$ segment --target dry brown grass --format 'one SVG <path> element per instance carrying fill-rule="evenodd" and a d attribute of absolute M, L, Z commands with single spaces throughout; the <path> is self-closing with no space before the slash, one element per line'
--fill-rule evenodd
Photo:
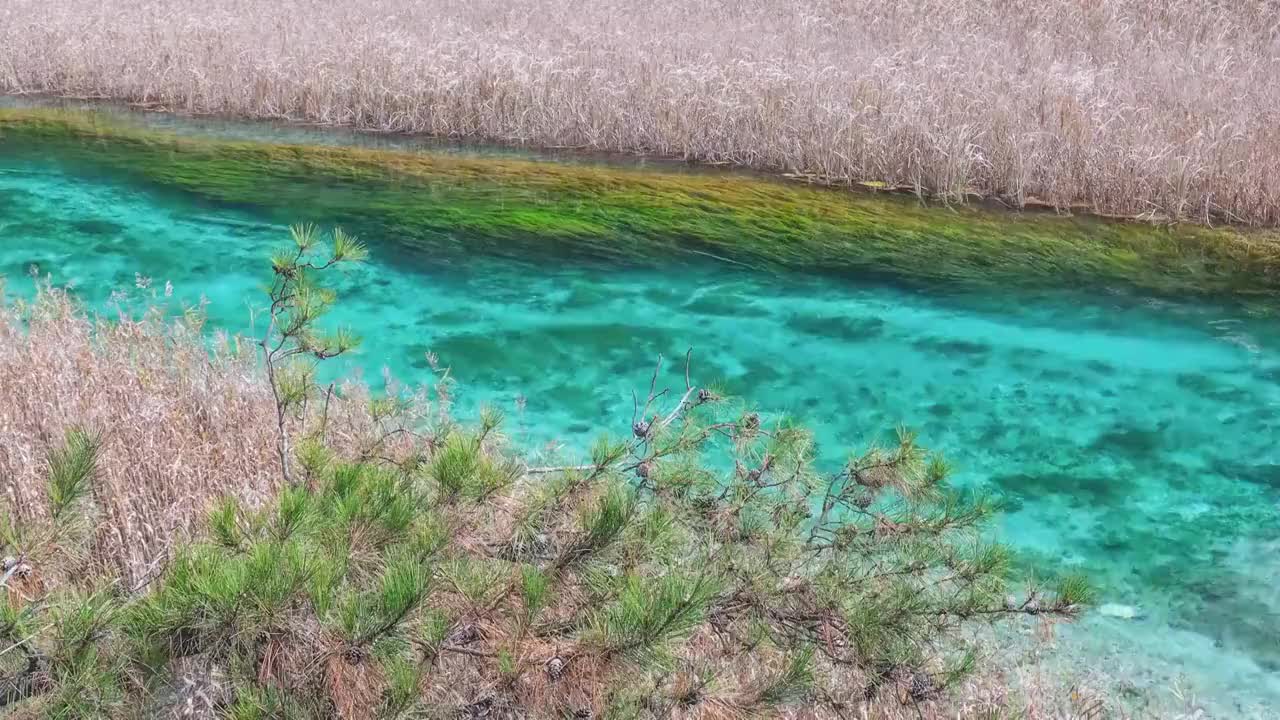
<path fill-rule="evenodd" d="M 667 155 L 804 175 L 831 182 L 871 181 L 910 185 L 955 200 L 972 193 L 1115 213 L 1280 224 L 1280 14 L 1273 0 L 958 0 L 868 0 L 861 2 L 770 0 L 583 2 L 575 0 L 378 0 L 344 3 L 309 0 L 8 0 L 0 6 L 0 91 L 122 99 L 182 111 L 290 119 L 455 137 Z"/>
<path fill-rule="evenodd" d="M 185 329 L 150 321 L 104 324 L 88 319 L 62 292 L 50 291 L 35 305 L 17 303 L 0 309 L 0 452 L 0 489 L 7 507 L 22 521 L 44 512 L 44 459 L 73 425 L 106 432 L 95 502 L 101 514 L 92 554 L 100 561 L 137 578 L 161 550 L 205 512 L 208 499 L 228 491 L 266 496 L 277 484 L 272 458 L 271 395 L 266 385 L 255 381 L 252 358 L 227 341 L 219 344 L 219 362 L 211 362 Z"/>
<path fill-rule="evenodd" d="M 72 426 L 100 433 L 103 444 L 93 503 L 97 510 L 87 564 L 71 571 L 103 572 L 132 586 L 162 566 L 175 542 L 202 526 L 212 501 L 231 493 L 253 505 L 269 499 L 282 483 L 275 453 L 275 404 L 251 344 L 219 334 L 209 352 L 198 321 L 167 322 L 153 311 L 136 320 L 123 316 L 92 318 L 66 293 L 45 286 L 36 302 L 11 301 L 0 307 L 0 503 L 21 522 L 45 514 L 45 459 Z M 367 389 L 352 382 L 330 409 L 330 438 L 340 453 L 358 455 L 381 429 L 368 414 Z"/>

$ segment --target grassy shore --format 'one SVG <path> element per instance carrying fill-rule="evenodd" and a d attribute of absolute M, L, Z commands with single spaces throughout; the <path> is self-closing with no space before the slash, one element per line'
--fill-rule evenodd
<path fill-rule="evenodd" d="M 750 177 L 365 149 L 184 138 L 131 126 L 99 115 L 40 110 L 0 110 L 0 143 L 8 153 L 29 152 L 132 176 L 142 182 L 184 191 L 212 200 L 254 206 L 288 223 L 302 206 L 376 237 L 391 238 L 405 246 L 457 243 L 469 249 L 503 252 L 554 246 L 607 258 L 643 261 L 691 252 L 708 253 L 756 267 L 882 273 L 914 281 L 944 281 L 956 287 L 1052 287 L 1081 282 L 1132 288 L 1172 296 L 1229 296 L 1259 302 L 1274 293 L 1280 268 L 1280 245 L 1273 232 L 1183 226 L 1168 228 L 1082 217 L 1000 213 L 972 208 L 924 207 L 912 199 L 851 193 Z"/>
<path fill-rule="evenodd" d="M 1033 591 L 1006 582 L 1010 557 L 1005 547 L 980 540 L 995 506 L 946 485 L 947 466 L 904 434 L 898 443 L 854 455 L 847 469 L 818 474 L 807 430 L 765 421 L 742 405 L 690 384 L 680 400 L 655 384 L 698 377 L 676 369 L 653 378 L 644 409 L 658 412 L 648 430 L 604 434 L 579 466 L 533 468 L 504 437 L 501 413 L 483 411 L 475 425 L 453 418 L 443 399 L 447 382 L 377 398 L 354 379 L 335 393 L 293 378 L 286 407 L 248 341 L 219 339 L 210 351 L 198 312 L 170 322 L 161 306 L 136 319 L 93 317 L 69 294 L 42 284 L 33 300 L 0 301 L 0 496 L 7 498 L 0 517 L 0 710 L 13 718 L 274 718 L 372 720 L 399 718 L 782 718 L 840 720 L 852 712 L 881 720 L 1005 717 L 1063 720 L 1102 708 L 1102 700 L 1061 673 L 1044 679 L 1038 652 L 1016 653 L 994 640 L 988 622 L 1043 632 L 1078 615 L 1091 593 L 1077 580 Z M 293 483 L 274 450 L 283 432 L 294 438 Z"/>
<path fill-rule="evenodd" d="M 868 181 L 907 185 L 956 202 L 975 194 L 1125 215 L 1269 225 L 1280 223 L 1280 25 L 1271 0 L 1204 3 L 1200 0 L 1073 0 L 1057 3 L 874 0 L 854 3 L 797 3 L 787 0 L 700 2 L 677 0 L 595 4 L 566 0 L 373 0 L 363 3 L 143 0 L 105 4 L 83 0 L 9 0 L 0 7 L 0 91 L 117 99 L 175 111 L 296 120 L 460 138 L 656 154 L 806 176 L 833 183 Z"/>

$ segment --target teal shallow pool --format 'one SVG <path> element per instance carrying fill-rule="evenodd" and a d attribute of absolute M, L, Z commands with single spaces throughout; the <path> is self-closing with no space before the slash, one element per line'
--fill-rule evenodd
<path fill-rule="evenodd" d="M 1002 531 L 1039 574 L 1081 568 L 1097 579 L 1102 601 L 1135 606 L 1140 620 L 1095 616 L 1066 636 L 1072 648 L 1133 667 L 1137 689 L 1160 694 L 1180 675 L 1214 713 L 1263 716 L 1280 705 L 1280 391 L 1280 324 L 1209 304 L 1182 305 L 1098 289 L 989 297 L 894 286 L 881 280 L 756 274 L 733 265 L 681 257 L 666 267 L 632 267 L 571 257 L 474 257 L 450 249 L 399 245 L 393 237 L 370 237 L 372 262 L 347 278 L 341 319 L 361 329 L 365 345 L 345 369 L 375 377 L 384 366 L 406 381 L 426 379 L 428 350 L 454 369 L 462 413 L 486 401 L 508 410 L 514 439 L 537 452 L 558 442 L 570 453 L 603 426 L 624 428 L 631 410 L 631 389 L 644 383 L 658 353 L 677 358 L 692 346 L 698 378 L 719 380 L 769 413 L 789 413 L 819 429 L 830 462 L 903 423 L 919 431 L 926 445 L 944 450 L 966 484 L 991 486 L 1011 501 Z M 104 307 L 113 290 L 134 290 L 137 273 L 189 303 L 206 296 L 213 325 L 235 331 L 248 330 L 267 251 L 285 239 L 284 224 L 327 214 L 322 207 L 295 207 L 291 217 L 200 201 L 171 190 L 66 170 L 53 159 L 21 162 L 0 156 L 0 269 L 12 294 L 31 291 L 31 265 Z"/>

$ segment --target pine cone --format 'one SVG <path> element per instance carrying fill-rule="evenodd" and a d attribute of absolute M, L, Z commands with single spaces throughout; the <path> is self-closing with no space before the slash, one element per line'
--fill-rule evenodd
<path fill-rule="evenodd" d="M 365 653 L 362 648 L 355 646 L 349 646 L 342 654 L 342 659 L 349 665 L 354 666 L 359 665 L 365 660 Z"/>
<path fill-rule="evenodd" d="M 459 712 L 460 717 L 466 720 L 483 720 L 491 715 L 494 702 L 493 698 L 489 697 L 476 701 L 465 706 Z"/>
<path fill-rule="evenodd" d="M 641 419 L 633 424 L 633 434 L 638 438 L 647 438 L 650 432 L 651 424 L 647 421 Z"/>
<path fill-rule="evenodd" d="M 568 667 L 568 662 L 557 655 L 546 662 L 546 670 L 548 675 L 553 681 L 561 679 L 567 673 Z"/>
<path fill-rule="evenodd" d="M 913 674 L 910 683 L 909 694 L 912 700 L 917 701 L 925 700 L 936 692 L 937 688 L 932 677 L 928 674 L 924 672 L 917 672 Z"/>
<path fill-rule="evenodd" d="M 458 628 L 447 637 L 447 642 L 452 645 L 459 646 L 467 645 L 481 639 L 481 632 L 475 625 L 469 623 Z"/>

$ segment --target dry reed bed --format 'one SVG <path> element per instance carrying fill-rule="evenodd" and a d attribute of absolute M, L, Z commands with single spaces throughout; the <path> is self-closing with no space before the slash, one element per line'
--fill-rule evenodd
<path fill-rule="evenodd" d="M 128 314 L 93 318 L 68 294 L 45 286 L 34 303 L 14 300 L 0 304 L 0 497 L 0 507 L 20 521 L 45 513 L 45 459 L 71 427 L 81 427 L 102 436 L 102 457 L 94 491 L 94 538 L 82 573 L 102 572 L 133 584 L 162 566 L 173 544 L 201 526 L 212 501 L 231 493 L 253 505 L 271 498 L 281 483 L 274 447 L 276 435 L 274 400 L 251 343 L 219 334 L 208 344 L 201 324 L 192 320 L 168 322 L 154 309 L 133 320 Z M 352 455 L 379 429 L 368 413 L 367 389 L 353 382 L 345 386 L 347 401 L 335 401 L 330 411 L 330 439 L 339 451 Z"/>
<path fill-rule="evenodd" d="M 995 0 L 869 0 L 857 3 L 780 0 L 650 0 L 634 3 L 595 3 L 572 0 L 373 0 L 359 3 L 241 0 L 8 0 L 0 6 L 0 91 L 122 99 L 182 111 L 300 120 L 447 136 L 668 155 L 812 176 L 829 182 L 872 181 L 909 185 L 955 200 L 970 192 L 1116 214 L 1280 224 L 1280 15 L 1273 0 Z"/>

